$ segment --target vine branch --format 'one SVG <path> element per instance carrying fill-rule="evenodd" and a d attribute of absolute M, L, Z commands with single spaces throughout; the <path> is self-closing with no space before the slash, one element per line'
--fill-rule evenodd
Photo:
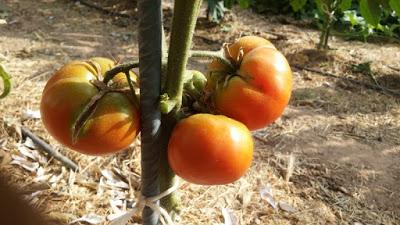
<path fill-rule="evenodd" d="M 177 121 L 182 103 L 183 90 L 187 64 L 194 31 L 201 4 L 202 0 L 175 0 L 174 7 L 174 14 L 173 18 L 167 66 L 167 72 L 165 88 L 166 92 L 163 95 L 167 100 L 166 104 L 169 109 L 165 111 L 172 111 L 162 117 L 164 135 L 168 140 Z M 168 142 L 166 142 L 161 156 L 160 169 L 160 173 L 159 177 L 160 181 L 160 190 L 163 191 L 171 187 L 177 178 L 169 166 L 167 158 L 167 146 Z M 162 205 L 168 212 L 175 212 L 179 211 L 178 199 L 175 193 L 173 193 L 161 200 Z"/>
<path fill-rule="evenodd" d="M 202 0 L 175 0 L 174 13 L 172 25 L 171 38 L 168 57 L 167 70 L 166 91 L 170 99 L 175 102 L 175 111 L 179 110 L 182 102 L 183 84 L 188 58 L 190 55 L 190 48 L 192 43 L 192 39 L 200 7 Z"/>
<path fill-rule="evenodd" d="M 216 59 L 233 70 L 234 70 L 235 67 L 234 66 L 224 55 L 222 51 L 207 51 L 195 50 L 191 50 L 189 54 L 189 57 L 208 58 Z"/>
<path fill-rule="evenodd" d="M 140 67 L 139 66 L 139 61 L 135 61 L 130 63 L 124 64 L 122 64 L 118 65 L 111 69 L 107 71 L 104 75 L 104 77 L 103 82 L 107 84 L 110 80 L 112 80 L 115 75 L 121 72 L 125 72 L 124 73 L 134 68 Z"/>

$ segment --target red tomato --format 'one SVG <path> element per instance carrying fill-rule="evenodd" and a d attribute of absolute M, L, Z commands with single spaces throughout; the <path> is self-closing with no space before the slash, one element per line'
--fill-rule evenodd
<path fill-rule="evenodd" d="M 285 57 L 278 51 L 270 46 L 263 45 L 252 49 L 247 47 L 244 49 L 250 49 L 236 65 L 237 69 L 232 74 L 228 71 L 220 70 L 212 71 L 217 67 L 213 66 L 209 72 L 208 84 L 206 86 L 208 92 L 212 92 L 212 102 L 218 113 L 228 116 L 243 123 L 251 130 L 261 129 L 265 127 L 274 121 L 282 114 L 290 99 L 292 87 L 292 73 L 289 65 Z M 215 72 L 216 76 L 212 77 Z"/>
<path fill-rule="evenodd" d="M 170 138 L 168 148 L 168 157 L 169 163 L 173 171 L 179 176 L 188 181 L 196 184 L 211 185 L 225 184 L 230 183 L 240 178 L 245 172 L 250 167 L 253 155 L 253 141 L 250 131 L 241 123 L 222 115 L 202 114 L 196 114 L 180 121 L 175 127 Z"/>
<path fill-rule="evenodd" d="M 98 103 L 97 107 L 80 133 L 77 143 L 72 143 L 72 126 L 84 107 L 99 90 L 89 81 L 98 79 L 95 66 L 85 62 L 75 61 L 62 67 L 50 78 L 45 87 L 42 96 L 40 108 L 43 122 L 47 130 L 57 141 L 66 146 L 79 152 L 92 155 L 98 155 L 112 153 L 127 148 L 133 141 L 139 131 L 139 110 L 137 105 L 133 104 L 132 97 L 119 92 L 111 92 L 106 94 Z M 104 58 L 93 58 L 92 61 L 99 66 L 102 74 L 114 66 L 114 64 L 111 60 Z M 120 84 L 122 75 L 118 74 L 113 81 L 116 85 Z M 134 80 L 136 80 L 136 75 L 132 75 Z"/>

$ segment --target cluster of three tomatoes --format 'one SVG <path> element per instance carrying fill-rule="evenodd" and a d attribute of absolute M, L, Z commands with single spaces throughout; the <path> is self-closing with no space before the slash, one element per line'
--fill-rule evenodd
<path fill-rule="evenodd" d="M 174 128 L 168 146 L 168 162 L 175 173 L 187 181 L 198 184 L 213 185 L 230 183 L 240 178 L 250 166 L 253 158 L 253 150 L 254 146 L 251 131 L 264 128 L 280 117 L 289 101 L 292 87 L 292 73 L 286 58 L 277 50 L 273 44 L 264 38 L 253 36 L 246 36 L 239 39 L 232 44 L 224 45 L 224 57 L 229 61 L 230 66 L 215 58 L 209 65 L 206 75 L 207 81 L 203 91 L 205 97 L 203 103 L 207 105 L 208 113 L 200 113 L 192 115 L 179 121 Z M 116 152 L 126 148 L 133 142 L 140 130 L 139 107 L 129 94 L 119 91 L 111 91 L 106 94 L 98 101 L 80 132 L 77 141 L 73 141 L 73 126 L 84 108 L 100 90 L 92 81 L 101 79 L 101 75 L 115 66 L 114 61 L 103 58 L 92 58 L 91 63 L 83 62 L 72 62 L 64 66 L 55 73 L 47 83 L 44 89 L 41 102 L 41 111 L 43 123 L 50 134 L 63 145 L 82 153 L 94 155 L 98 155 Z M 118 74 L 110 82 L 113 87 L 128 87 L 128 82 L 125 74 Z M 137 76 L 131 72 L 130 77 L 134 82 L 138 82 Z"/>

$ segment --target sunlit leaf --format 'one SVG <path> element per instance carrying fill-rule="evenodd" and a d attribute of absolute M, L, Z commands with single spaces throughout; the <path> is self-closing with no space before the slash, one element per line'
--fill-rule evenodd
<path fill-rule="evenodd" d="M 242 8 L 248 8 L 250 5 L 250 0 L 238 0 L 239 6 Z"/>
<path fill-rule="evenodd" d="M 297 12 L 298 11 L 304 7 L 307 2 L 307 0 L 290 0 L 290 4 L 293 10 Z"/>
<path fill-rule="evenodd" d="M 395 11 L 396 15 L 400 17 L 400 0 L 389 0 L 389 4 L 391 8 Z"/>
<path fill-rule="evenodd" d="M 342 12 L 346 10 L 350 9 L 350 8 L 352 4 L 352 0 L 342 0 L 339 5 L 338 7 L 341 12 L 342 10 Z"/>
<path fill-rule="evenodd" d="M 376 0 L 360 0 L 360 10 L 361 14 L 367 22 L 368 23 L 375 27 L 377 26 L 380 20 L 381 14 L 381 10 L 379 4 Z M 395 0 L 397 1 L 399 0 Z"/>

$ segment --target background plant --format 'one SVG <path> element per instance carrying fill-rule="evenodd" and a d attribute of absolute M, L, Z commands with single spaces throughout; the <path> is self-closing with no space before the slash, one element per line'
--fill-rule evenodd
<path fill-rule="evenodd" d="M 208 0 L 208 17 L 211 21 L 220 22 L 223 17 L 224 13 L 234 5 L 237 4 L 242 8 L 251 8 L 260 13 L 269 14 L 286 14 L 301 19 L 311 19 L 314 25 L 321 30 L 320 40 L 317 46 L 320 49 L 327 49 L 329 37 L 332 33 L 349 38 L 366 40 L 370 37 L 381 37 L 400 39 L 400 1 L 396 0 L 285 0 L 281 1 L 265 0 Z"/>

